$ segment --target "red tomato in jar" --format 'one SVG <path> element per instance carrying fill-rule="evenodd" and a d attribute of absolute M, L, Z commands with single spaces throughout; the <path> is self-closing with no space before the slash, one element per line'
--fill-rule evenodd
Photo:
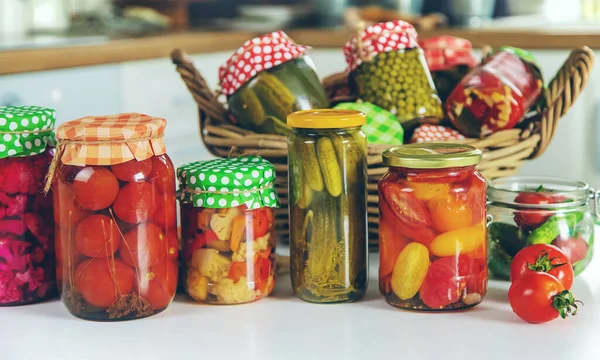
<path fill-rule="evenodd" d="M 428 207 L 434 229 L 439 232 L 445 232 L 459 229 L 465 227 L 472 225 L 472 210 L 466 201 L 462 200 L 459 196 L 448 195 L 446 196 L 438 196 L 428 201 L 427 206 Z"/>
<path fill-rule="evenodd" d="M 521 227 L 530 228 L 536 227 L 544 223 L 551 215 L 551 213 L 547 211 L 534 209 L 529 209 L 525 210 L 515 210 L 514 219 L 517 225 Z M 550 204 L 554 203 L 551 194 L 532 192 L 525 192 L 520 194 L 513 200 L 517 203 L 526 204 L 532 204 L 536 205 L 541 204 Z"/>
<path fill-rule="evenodd" d="M 82 254 L 88 257 L 97 258 L 105 258 L 115 253 L 119 248 L 121 240 L 121 233 L 116 222 L 108 216 L 100 214 L 94 214 L 82 220 L 77 227 L 75 235 L 75 248 Z"/>
<path fill-rule="evenodd" d="M 251 221 L 251 226 L 246 227 L 252 231 L 248 231 L 250 238 L 255 240 L 256 239 L 266 235 L 270 227 L 269 220 L 266 208 L 262 208 L 251 210 L 246 212 L 246 219 Z"/>
<path fill-rule="evenodd" d="M 576 302 L 571 293 L 566 290 L 560 281 L 555 277 L 547 273 L 539 272 L 529 272 L 520 277 L 510 286 L 508 294 L 509 302 L 514 313 L 525 321 L 536 324 L 550 321 L 556 318 L 560 315 L 564 318 L 570 313 L 576 315 Z"/>
<path fill-rule="evenodd" d="M 397 219 L 408 225 L 416 227 L 427 227 L 431 226 L 431 221 L 430 216 L 425 205 L 407 190 L 404 189 L 401 185 L 394 183 L 387 183 L 381 186 L 381 189 L 383 196 L 391 211 Z"/>
<path fill-rule="evenodd" d="M 178 258 L 179 246 L 179 240 L 178 235 L 176 229 L 172 229 L 168 230 L 164 233 L 167 239 L 168 248 L 167 253 L 168 257 L 171 259 L 176 259 Z"/>
<path fill-rule="evenodd" d="M 74 266 L 80 263 L 84 258 L 84 257 L 76 248 L 74 243 L 75 239 L 75 234 L 64 228 L 57 225 L 55 228 L 55 254 L 57 263 L 59 263 L 66 266 L 70 263 Z"/>
<path fill-rule="evenodd" d="M 118 259 L 91 259 L 82 262 L 77 267 L 75 271 L 75 285 L 78 292 L 88 303 L 96 307 L 105 309 L 110 307 L 120 296 L 130 293 L 133 288 L 135 271 Z"/>
<path fill-rule="evenodd" d="M 168 250 L 168 244 L 165 236 L 159 227 L 152 223 L 145 223 L 137 226 L 125 234 L 120 246 L 119 251 L 120 256 L 124 263 L 130 266 L 134 266 L 141 269 L 146 269 L 158 263 L 167 256 Z"/>
<path fill-rule="evenodd" d="M 545 272 L 557 278 L 563 285 L 565 289 L 570 290 L 573 284 L 574 274 L 572 267 L 566 255 L 557 247 L 553 245 L 539 244 L 524 247 L 515 255 L 511 263 L 510 274 L 511 283 L 515 281 L 520 277 L 529 272 Z"/>
<path fill-rule="evenodd" d="M 62 227 L 74 229 L 79 221 L 90 213 L 89 211 L 82 208 L 76 203 L 70 186 L 59 179 L 58 179 L 53 191 L 54 219 L 56 223 L 61 225 Z"/>
<path fill-rule="evenodd" d="M 136 291 L 139 291 L 140 296 L 150 302 L 154 310 L 162 309 L 167 307 L 175 295 L 177 284 L 178 268 L 171 260 L 164 261 L 146 270 L 140 270 L 140 280 L 135 285 Z"/>
<path fill-rule="evenodd" d="M 164 156 L 155 156 L 151 158 L 152 162 L 152 170 L 148 177 L 148 181 L 153 184 L 160 193 L 175 193 L 175 175 L 174 165 L 168 157 Z"/>
<path fill-rule="evenodd" d="M 134 159 L 124 163 L 113 165 L 111 167 L 112 172 L 118 180 L 129 182 L 132 181 L 144 181 L 151 172 L 152 170 L 152 160 L 148 159 L 140 161 Z"/>
<path fill-rule="evenodd" d="M 379 251 L 380 257 L 379 276 L 382 277 L 392 273 L 396 259 L 397 259 L 400 253 L 410 241 L 403 237 L 401 233 L 395 230 L 390 222 L 396 220 L 381 219 L 379 226 Z"/>
<path fill-rule="evenodd" d="M 158 193 L 152 184 L 145 182 L 131 182 L 124 186 L 118 193 L 113 205 L 113 209 L 118 218 L 125 222 L 133 224 L 141 223 L 151 218 L 155 212 L 158 197 Z"/>
<path fill-rule="evenodd" d="M 159 226 L 165 231 L 169 229 L 175 228 L 177 225 L 177 212 L 176 205 L 174 200 L 176 195 L 173 192 L 171 199 L 163 198 L 164 195 L 158 197 L 159 203 L 155 205 L 155 211 L 153 217 L 155 223 Z"/>
<path fill-rule="evenodd" d="M 558 247 L 565 255 L 569 262 L 573 265 L 579 261 L 583 260 L 586 256 L 588 251 L 588 244 L 584 238 L 579 233 L 577 236 L 571 237 L 558 237 L 551 243 Z"/>
<path fill-rule="evenodd" d="M 381 199 L 379 205 L 381 218 L 388 222 L 400 235 L 421 243 L 426 244 L 430 243 L 435 238 L 436 234 L 433 230 L 427 227 L 422 227 L 410 226 L 401 221 L 394 215 L 385 199 Z"/>
<path fill-rule="evenodd" d="M 440 309 L 460 300 L 470 277 L 480 274 L 475 262 L 468 256 L 461 255 L 457 257 L 453 256 L 442 257 L 432 262 L 430 266 L 424 281 L 419 291 L 420 296 L 425 305 L 433 309 Z"/>
<path fill-rule="evenodd" d="M 88 166 L 78 172 L 73 181 L 72 189 L 75 201 L 84 209 L 96 211 L 106 208 L 114 202 L 119 192 L 119 184 L 116 178 L 111 171 L 104 167 L 96 166 Z"/>

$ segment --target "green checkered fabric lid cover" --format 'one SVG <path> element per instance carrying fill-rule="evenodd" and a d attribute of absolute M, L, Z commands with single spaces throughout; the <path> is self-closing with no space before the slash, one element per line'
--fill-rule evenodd
<path fill-rule="evenodd" d="M 229 158 L 195 162 L 184 165 L 178 168 L 177 172 L 180 183 L 178 194 L 179 199 L 184 203 L 192 203 L 194 207 L 219 208 L 227 208 L 239 206 L 244 203 L 249 209 L 257 209 L 263 207 L 279 207 L 279 200 L 274 187 L 275 177 L 275 168 L 270 162 L 258 156 L 244 156 L 236 158 Z"/>
<path fill-rule="evenodd" d="M 362 126 L 362 130 L 365 134 L 367 138 L 367 142 L 373 144 L 380 144 L 399 145 L 403 144 L 404 130 L 398 121 L 397 117 L 388 111 L 371 103 L 365 102 L 360 103 L 340 103 L 335 106 L 336 109 L 355 110 L 363 112 L 367 119 L 365 125 Z"/>
<path fill-rule="evenodd" d="M 54 128 L 56 115 L 54 109 L 32 106 L 10 106 L 6 107 L 0 107 L 0 158 L 13 157 L 19 157 L 35 155 L 44 152 L 48 146 L 55 146 L 55 140 Z"/>

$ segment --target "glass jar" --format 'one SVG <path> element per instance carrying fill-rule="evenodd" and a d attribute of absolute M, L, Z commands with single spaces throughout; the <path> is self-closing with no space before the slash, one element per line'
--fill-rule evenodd
<path fill-rule="evenodd" d="M 179 168 L 178 175 L 181 184 L 179 194 L 181 208 L 183 247 L 181 261 L 184 267 L 183 285 L 188 295 L 197 301 L 214 304 L 235 304 L 253 302 L 269 295 L 275 284 L 275 247 L 276 243 L 273 208 L 280 205 L 274 187 L 275 177 L 275 168 L 271 163 L 257 156 L 243 156 L 238 158 L 220 159 L 190 163 Z"/>
<path fill-rule="evenodd" d="M 129 320 L 148 316 L 164 311 L 173 299 L 176 290 L 178 270 L 177 263 L 178 247 L 174 166 L 166 153 L 162 138 L 166 122 L 162 119 L 139 114 L 122 114 L 106 117 L 88 117 L 68 122 L 58 127 L 57 168 L 49 177 L 53 180 L 56 250 L 58 257 L 57 271 L 62 299 L 67 309 L 77 317 L 93 320 Z"/>
<path fill-rule="evenodd" d="M 417 33 L 413 26 L 403 21 L 391 21 L 370 26 L 349 41 L 344 48 L 344 52 L 348 65 L 349 77 L 351 85 L 362 101 L 372 103 L 393 113 L 404 128 L 409 130 L 415 127 L 418 122 L 439 123 L 443 116 L 441 102 L 436 90 L 423 53 L 417 42 Z"/>
<path fill-rule="evenodd" d="M 53 157 L 55 112 L 53 109 L 31 106 L 15 107 L 0 107 L 0 306 L 21 305 L 42 301 L 56 296 L 55 262 L 52 205 L 52 194 L 43 194 L 45 176 Z"/>
<path fill-rule="evenodd" d="M 580 274 L 588 265 L 593 255 L 594 233 L 594 222 L 598 213 L 591 211 L 589 200 L 593 198 L 597 199 L 596 193 L 584 182 L 545 177 L 511 177 L 490 181 L 488 191 L 488 213 L 493 220 L 488 230 L 489 257 L 488 266 L 495 278 L 510 280 L 510 266 L 512 259 L 521 249 L 534 244 L 552 244 L 561 249 L 572 264 L 575 275 Z M 594 202 L 594 209 L 598 206 Z"/>
<path fill-rule="evenodd" d="M 286 123 L 287 115 L 295 111 L 329 107 L 329 102 L 313 61 L 307 54 L 308 48 L 294 43 L 283 31 L 277 31 L 248 41 L 229 58 L 219 69 L 219 81 L 223 92 L 227 97 L 230 112 L 233 116 L 233 120 L 243 127 L 259 133 L 289 135 L 291 130 Z"/>
<path fill-rule="evenodd" d="M 380 290 L 389 304 L 402 308 L 427 311 L 452 310 L 474 306 L 481 302 L 487 291 L 486 210 L 486 181 L 474 168 L 481 160 L 482 152 L 468 145 L 441 143 L 404 145 L 392 148 L 383 152 L 383 160 L 390 170 L 379 180 L 379 241 L 380 261 L 379 276 Z"/>
<path fill-rule="evenodd" d="M 469 72 L 452 92 L 445 103 L 446 111 L 454 126 L 465 136 L 476 138 L 489 135 L 497 131 L 515 127 L 537 100 L 543 88 L 543 81 L 541 72 L 532 54 L 520 49 L 509 47 L 503 47 L 497 52 L 489 56 L 480 64 Z"/>
<path fill-rule="evenodd" d="M 348 110 L 318 110 L 292 113 L 288 118 L 288 123 L 294 130 L 288 141 L 290 236 L 290 268 L 293 291 L 300 299 L 311 302 L 324 303 L 354 301 L 362 298 L 367 288 L 368 279 L 367 228 L 367 202 L 366 191 L 367 173 L 365 136 L 359 128 L 365 123 L 364 113 Z"/>

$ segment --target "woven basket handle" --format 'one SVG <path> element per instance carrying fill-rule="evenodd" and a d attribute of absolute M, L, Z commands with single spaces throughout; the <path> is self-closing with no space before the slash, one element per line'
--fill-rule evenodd
<path fill-rule="evenodd" d="M 227 110 L 220 102 L 216 93 L 212 92 L 206 81 L 198 71 L 191 60 L 186 53 L 179 49 L 174 49 L 171 54 L 171 59 L 182 79 L 192 95 L 200 110 L 204 114 L 201 114 L 200 129 L 202 134 L 204 133 L 203 129 L 205 125 L 205 121 L 210 120 L 213 125 L 226 124 L 231 124 L 225 120 L 228 120 Z"/>
<path fill-rule="evenodd" d="M 558 125 L 559 119 L 565 115 L 581 93 L 585 87 L 590 76 L 594 63 L 594 53 L 589 47 L 582 47 L 573 50 L 568 58 L 551 81 L 543 95 L 545 99 L 543 107 L 540 111 L 541 115 L 540 127 L 540 133 L 541 139 L 536 150 L 530 158 L 535 158 L 542 155 L 549 145 L 556 131 Z"/>

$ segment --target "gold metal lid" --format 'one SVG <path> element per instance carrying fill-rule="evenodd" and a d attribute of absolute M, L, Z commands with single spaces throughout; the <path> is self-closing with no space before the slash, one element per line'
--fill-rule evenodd
<path fill-rule="evenodd" d="M 335 109 L 314 109 L 295 112 L 287 116 L 287 124 L 293 128 L 304 128 L 327 129 L 344 128 L 361 126 L 366 123 L 366 115 L 360 111 Z"/>
<path fill-rule="evenodd" d="M 477 164 L 481 161 L 482 155 L 481 151 L 472 146 L 468 145 L 449 143 L 417 143 L 392 147 L 382 153 L 383 163 L 388 166 L 423 169 L 433 169 L 472 166 Z"/>

